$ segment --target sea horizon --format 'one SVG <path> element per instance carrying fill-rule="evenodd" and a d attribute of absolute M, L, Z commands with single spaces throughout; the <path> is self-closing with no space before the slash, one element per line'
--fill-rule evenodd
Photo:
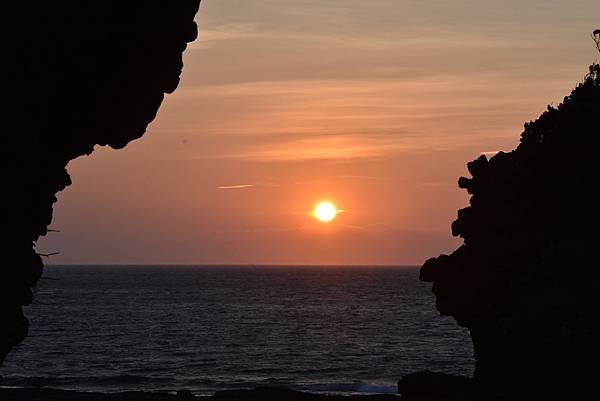
<path fill-rule="evenodd" d="M 429 369 L 451 374 L 470 375 L 473 369 L 472 347 L 467 331 L 448 319 L 439 319 L 430 285 L 420 281 L 417 266 L 309 266 L 157 265 L 49 265 L 36 291 L 34 303 L 26 308 L 32 323 L 29 336 L 8 357 L 2 369 L 2 386 L 36 386 L 80 391 L 117 392 L 134 389 L 153 392 L 171 392 L 185 388 L 197 395 L 210 395 L 219 390 L 244 389 L 266 386 L 282 386 L 301 391 L 348 394 L 395 393 L 397 381 L 406 374 Z"/>
<path fill-rule="evenodd" d="M 192 263 L 57 263 L 53 264 L 49 263 L 45 267 L 179 267 L 202 268 L 206 267 L 227 268 L 233 267 L 248 268 L 258 267 L 265 268 L 331 268 L 339 267 L 358 268 L 389 268 L 412 269 L 418 269 L 423 265 L 403 264 L 272 264 L 262 264 L 258 263 L 254 264 L 235 264 L 221 263 L 217 264 L 201 263 L 196 264 Z"/>

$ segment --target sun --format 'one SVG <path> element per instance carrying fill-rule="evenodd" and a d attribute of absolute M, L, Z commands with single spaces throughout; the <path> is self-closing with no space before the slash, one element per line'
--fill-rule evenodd
<path fill-rule="evenodd" d="M 318 220 L 322 222 L 330 222 L 335 219 L 337 215 L 340 211 L 332 202 L 328 201 L 322 201 L 317 203 L 312 214 Z"/>

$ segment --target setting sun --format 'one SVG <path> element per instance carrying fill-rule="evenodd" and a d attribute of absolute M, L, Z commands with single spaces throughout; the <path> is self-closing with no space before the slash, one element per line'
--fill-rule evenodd
<path fill-rule="evenodd" d="M 322 222 L 329 222 L 335 219 L 338 213 L 340 212 L 332 202 L 328 201 L 321 201 L 315 205 L 313 213 L 314 217 L 318 220 Z"/>

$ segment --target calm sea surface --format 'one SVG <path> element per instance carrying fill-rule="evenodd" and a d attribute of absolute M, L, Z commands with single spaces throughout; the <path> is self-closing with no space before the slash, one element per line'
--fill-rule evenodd
<path fill-rule="evenodd" d="M 402 375 L 425 369 L 458 374 L 471 374 L 473 368 L 472 349 L 467 331 L 458 327 L 453 319 L 439 318 L 429 284 L 419 282 L 417 268 L 343 267 L 251 267 L 103 266 L 57 267 L 46 268 L 45 276 L 54 280 L 42 280 L 34 304 L 25 310 L 31 322 L 30 335 L 19 348 L 10 354 L 0 372 L 3 386 L 39 386 L 109 392 L 128 390 L 172 391 L 187 388 L 198 394 L 208 394 L 220 389 L 249 388 L 261 385 L 285 385 L 302 390 L 352 393 L 395 392 L 397 381 Z"/>

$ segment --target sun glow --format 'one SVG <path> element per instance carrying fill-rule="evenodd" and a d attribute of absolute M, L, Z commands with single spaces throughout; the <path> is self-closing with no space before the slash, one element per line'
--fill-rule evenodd
<path fill-rule="evenodd" d="M 332 202 L 328 201 L 322 201 L 317 203 L 312 214 L 318 220 L 322 222 L 330 222 L 335 219 L 337 215 L 340 211 Z"/>

